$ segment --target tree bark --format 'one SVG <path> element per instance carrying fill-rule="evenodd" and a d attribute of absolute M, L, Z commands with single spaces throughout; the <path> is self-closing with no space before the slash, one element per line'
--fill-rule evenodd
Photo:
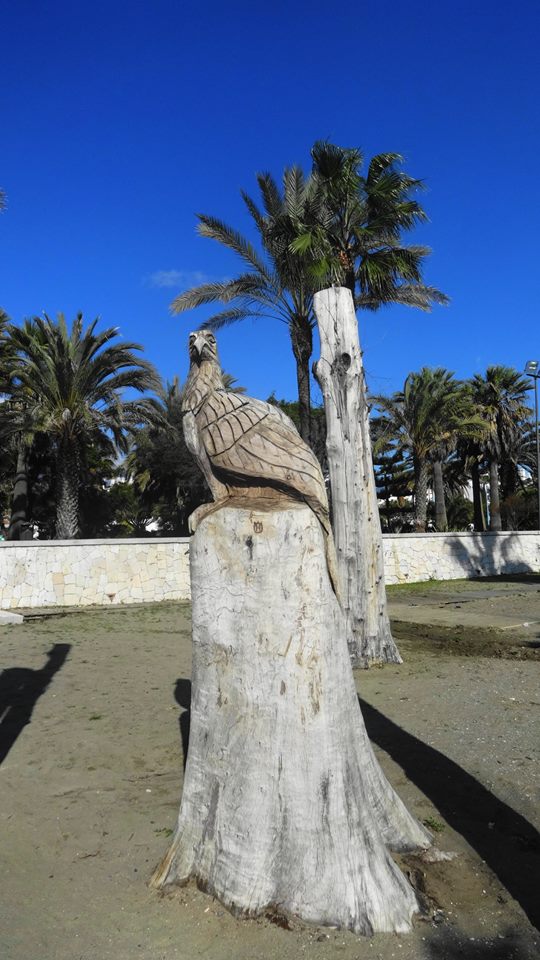
<path fill-rule="evenodd" d="M 441 461 L 434 461 L 433 466 L 434 489 L 435 505 L 435 525 L 438 532 L 446 532 L 448 525 L 445 498 L 443 467 Z"/>
<path fill-rule="evenodd" d="M 389 849 L 401 851 L 429 847 L 430 836 L 406 810 L 382 773 L 365 733 L 345 640 L 345 620 L 328 578 L 321 527 L 310 508 L 289 503 L 279 510 L 225 506 L 202 520 L 191 543 L 193 678 L 190 740 L 179 820 L 172 846 L 153 876 L 154 887 L 186 882 L 191 878 L 237 914 L 256 915 L 269 910 L 370 935 L 377 931 L 407 931 L 417 906 L 414 892 L 390 856 Z"/>
<path fill-rule="evenodd" d="M 19 540 L 25 535 L 27 524 L 28 490 L 28 475 L 27 452 L 25 443 L 21 436 L 18 442 L 16 474 L 13 491 L 12 511 L 11 516 L 8 536 L 9 540 Z"/>
<path fill-rule="evenodd" d="M 484 532 L 486 528 L 485 518 L 480 478 L 480 469 L 477 461 L 473 461 L 471 467 L 471 473 L 473 500 L 473 518 L 475 531 L 480 532 Z"/>
<path fill-rule="evenodd" d="M 415 478 L 414 491 L 414 526 L 416 532 L 425 532 L 427 521 L 427 502 L 428 480 L 428 465 L 425 458 L 414 457 L 414 474 Z"/>
<path fill-rule="evenodd" d="M 290 332 L 293 351 L 296 362 L 297 384 L 299 405 L 300 435 L 306 443 L 311 444 L 311 397 L 309 364 L 313 348 L 312 330 L 308 321 L 303 318 L 300 318 L 291 325 Z"/>
<path fill-rule="evenodd" d="M 499 477 L 498 462 L 496 458 L 491 458 L 489 465 L 490 501 L 490 518 L 489 529 L 492 531 L 498 531 L 502 529 L 500 506 Z"/>
<path fill-rule="evenodd" d="M 351 292 L 341 286 L 315 293 L 314 306 L 319 328 L 321 347 L 321 359 L 313 368 L 323 395 L 327 426 L 327 448 L 331 490 L 333 525 L 350 654 L 354 664 L 365 666 L 377 662 L 402 662 L 391 633 L 387 610 L 384 577 L 384 555 L 371 448 L 365 380 L 359 341 L 358 325 Z"/>
<path fill-rule="evenodd" d="M 76 447 L 68 441 L 63 441 L 60 446 L 57 459 L 57 495 L 56 528 L 55 533 L 56 539 L 74 539 L 78 536 L 79 522 L 78 514 L 79 494 L 79 460 Z"/>

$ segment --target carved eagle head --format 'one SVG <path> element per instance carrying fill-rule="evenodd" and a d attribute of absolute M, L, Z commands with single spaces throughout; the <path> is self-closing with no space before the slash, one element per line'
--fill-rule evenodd
<path fill-rule="evenodd" d="M 206 329 L 201 329 L 190 334 L 189 339 L 189 349 L 190 363 L 199 366 L 203 360 L 214 362 L 219 364 L 216 339 L 212 332 Z"/>

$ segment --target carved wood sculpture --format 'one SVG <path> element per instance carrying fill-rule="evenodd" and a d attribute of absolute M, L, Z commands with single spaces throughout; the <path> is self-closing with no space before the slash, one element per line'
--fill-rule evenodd
<path fill-rule="evenodd" d="M 325 488 L 319 465 L 288 419 L 275 407 L 224 389 L 214 338 L 210 331 L 199 331 L 190 337 L 191 367 L 184 399 L 186 441 L 204 471 L 216 502 L 196 510 L 190 554 L 192 597 L 193 678 L 190 738 L 179 816 L 173 841 L 150 881 L 157 888 L 194 881 L 238 915 L 267 913 L 346 928 L 368 935 L 380 931 L 406 932 L 418 907 L 415 894 L 389 851 L 405 852 L 429 847 L 431 837 L 406 809 L 386 779 L 370 746 L 361 714 L 347 648 L 346 614 L 337 600 L 327 572 L 333 553 Z"/>
<path fill-rule="evenodd" d="M 258 501 L 275 497 L 305 502 L 313 511 L 320 523 L 324 534 L 327 566 L 334 591 L 339 598 L 337 565 L 325 485 L 318 459 L 300 436 L 294 424 L 277 406 L 225 389 L 214 334 L 204 329 L 189 334 L 190 369 L 182 402 L 184 434 L 188 448 L 198 461 L 214 499 L 213 503 L 200 505 L 190 517 L 190 528 L 193 533 L 202 519 L 232 499 L 250 499 Z"/>

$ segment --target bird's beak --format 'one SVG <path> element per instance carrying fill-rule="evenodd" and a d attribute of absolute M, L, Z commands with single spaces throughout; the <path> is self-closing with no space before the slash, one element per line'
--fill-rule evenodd
<path fill-rule="evenodd" d="M 193 347 L 197 354 L 199 358 L 203 358 L 202 357 L 203 350 L 206 343 L 205 339 L 201 337 L 197 337 L 194 342 Z"/>

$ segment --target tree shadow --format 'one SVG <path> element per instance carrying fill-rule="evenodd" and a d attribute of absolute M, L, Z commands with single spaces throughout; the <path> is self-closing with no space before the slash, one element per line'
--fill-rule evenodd
<path fill-rule="evenodd" d="M 184 771 L 186 766 L 188 752 L 191 715 L 191 691 L 192 687 L 191 680 L 184 678 L 178 678 L 175 685 L 174 696 L 176 701 L 183 710 L 179 718 L 179 724 L 183 755 L 183 765 Z"/>
<path fill-rule="evenodd" d="M 16 667 L 5 669 L 0 676 L 0 764 L 4 760 L 25 726 L 30 723 L 35 704 L 45 691 L 56 673 L 61 669 L 71 648 L 71 644 L 58 643 L 53 645 L 47 656 L 47 661 L 41 669 L 37 670 Z"/>
<path fill-rule="evenodd" d="M 523 560 L 523 548 L 521 540 L 521 532 L 505 531 L 499 533 L 487 531 L 483 533 L 474 533 L 456 536 L 449 535 L 448 543 L 451 553 L 461 566 L 465 577 L 490 581 L 535 582 L 540 576 L 536 570 Z"/>
<path fill-rule="evenodd" d="M 532 567 L 530 568 L 531 572 L 525 572 L 513 574 L 508 574 L 492 575 L 480 577 L 473 577 L 472 579 L 480 582 L 495 583 L 535 584 L 540 584 L 540 574 L 532 572 Z"/>
<path fill-rule="evenodd" d="M 451 827 L 464 837 L 497 876 L 513 898 L 518 901 L 532 923 L 540 929 L 540 899 L 537 894 L 540 884 L 540 834 L 526 819 L 497 797 L 449 758 L 404 730 L 365 701 L 360 699 L 361 707 L 369 737 L 391 756 L 409 778 L 434 804 Z"/>
<path fill-rule="evenodd" d="M 531 960 L 536 954 L 530 940 L 526 940 L 520 931 L 509 929 L 501 937 L 493 938 L 477 938 L 473 940 L 451 927 L 441 927 L 430 936 L 425 945 L 426 956 L 433 960 L 491 960 Z"/>

